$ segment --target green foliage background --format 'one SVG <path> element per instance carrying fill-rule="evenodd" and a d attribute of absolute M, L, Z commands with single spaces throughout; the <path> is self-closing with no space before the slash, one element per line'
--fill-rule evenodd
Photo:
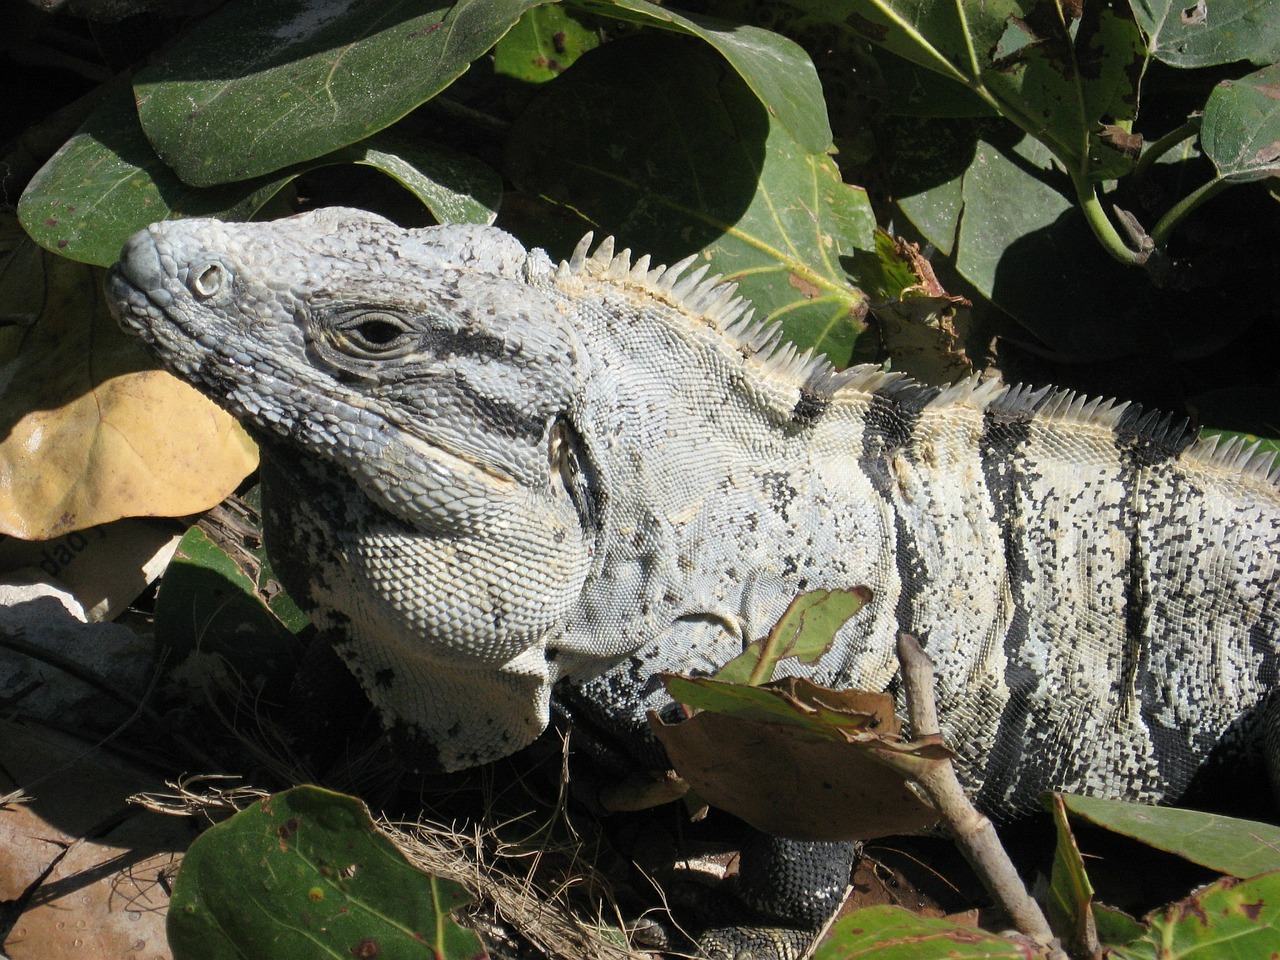
<path fill-rule="evenodd" d="M 288 0 L 231 0 L 204 16 L 149 25 L 152 42 L 120 40 L 128 25 L 95 28 L 107 78 L 80 124 L 23 188 L 17 211 L 30 238 L 58 255 L 107 266 L 129 233 L 156 219 L 197 215 L 242 218 L 279 215 L 306 203 L 372 205 L 404 222 L 496 222 L 562 256 L 587 229 L 668 262 L 696 252 L 732 279 L 801 346 L 816 346 L 838 363 L 888 359 L 924 378 L 947 379 L 995 360 L 1009 377 L 1054 381 L 1180 407 L 1220 427 L 1265 433 L 1277 419 L 1273 377 L 1277 209 L 1273 190 L 1280 154 L 1276 90 L 1280 13 L 1276 0 L 1206 0 L 1191 8 L 1159 3 L 941 0 L 696 0 L 679 9 L 638 0 L 489 0 L 328 3 Z M 951 360 L 920 364 L 894 353 L 898 302 L 918 292 L 875 282 L 893 269 L 871 237 L 876 224 L 923 243 L 949 292 L 972 299 L 975 309 L 941 318 L 955 333 L 925 347 Z M 382 172 L 402 193 L 350 174 L 351 164 Z M 28 14 L 23 25 L 37 41 L 48 23 Z"/>
<path fill-rule="evenodd" d="M 106 266 L 131 231 L 155 219 L 193 215 L 252 217 L 275 197 L 274 213 L 296 202 L 296 178 L 325 165 L 365 164 L 400 182 L 435 220 L 499 221 L 560 254 L 588 227 L 667 260 L 700 251 L 788 328 L 796 341 L 824 349 L 838 362 L 877 357 L 874 343 L 853 351 L 870 307 L 900 290 L 866 299 L 853 255 L 869 249 L 873 221 L 925 240 L 955 268 L 957 291 L 986 299 L 988 325 L 1041 356 L 1074 361 L 1148 354 L 1176 363 L 1221 350 L 1274 310 L 1273 197 L 1280 128 L 1274 91 L 1280 20 L 1272 0 L 1222 0 L 1187 9 L 1143 3 L 961 2 L 930 0 L 798 0 L 790 5 L 701 0 L 686 12 L 637 0 L 482 0 L 336 4 L 235 0 L 190 23 L 173 22 L 176 41 L 159 47 L 136 74 L 109 80 L 103 101 L 26 187 L 18 206 L 23 225 L 37 242 L 58 254 Z M 1191 218 L 1199 205 L 1234 183 L 1251 183 L 1250 217 Z M 987 343 L 961 344 L 980 361 Z"/>

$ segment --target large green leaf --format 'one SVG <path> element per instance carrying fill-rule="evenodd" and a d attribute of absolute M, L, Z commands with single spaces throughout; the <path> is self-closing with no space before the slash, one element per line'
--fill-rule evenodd
<path fill-rule="evenodd" d="M 599 233 L 612 234 L 635 251 L 669 263 L 694 252 L 740 286 L 760 314 L 784 320 L 788 334 L 799 346 L 813 346 L 844 363 L 860 330 L 865 298 L 847 279 L 842 259 L 856 248 L 872 250 L 874 219 L 864 191 L 843 184 L 829 155 L 806 151 L 768 111 L 736 72 L 703 45 L 676 37 L 652 35 L 615 41 L 589 53 L 541 93 L 510 131 L 507 173 L 529 193 L 544 196 L 577 212 Z"/>
<path fill-rule="evenodd" d="M 214 216 L 226 220 L 247 220 L 295 176 L 315 167 L 347 163 L 369 165 L 391 176 L 413 193 L 440 222 L 492 222 L 501 192 L 501 182 L 491 167 L 446 148 L 387 131 L 271 176 L 211 187 L 193 187 L 181 181 L 157 156 L 142 133 L 129 89 L 117 89 L 86 121 L 79 131 L 36 174 L 19 200 L 19 214 L 24 228 L 41 246 L 69 258 L 104 266 L 114 263 L 126 238 L 151 222 L 195 216 Z"/>
<path fill-rule="evenodd" d="M 1280 827 L 1268 824 L 1186 809 L 1154 807 L 1114 800 L 1064 795 L 1061 801 L 1071 814 L 1110 831 L 1131 837 L 1153 847 L 1178 855 L 1216 871 L 1242 877 L 1280 869 Z"/>
<path fill-rule="evenodd" d="M 38 244 L 64 257 L 103 266 L 114 263 L 125 240 L 137 230 L 154 221 L 189 216 L 218 216 L 229 220 L 248 219 L 292 177 L 288 176 L 265 177 L 210 189 L 194 188 L 182 182 L 160 161 L 142 133 L 129 87 L 120 85 L 32 178 L 19 202 L 18 211 L 23 227 Z"/>
<path fill-rule="evenodd" d="M 266 798 L 207 831 L 192 844 L 181 865 L 169 906 L 168 935 L 175 960 L 283 960 L 287 958 L 433 957 L 442 960 L 483 957 L 484 951 L 474 934 L 456 925 L 447 914 L 470 899 L 458 885 L 420 873 L 376 828 L 363 804 L 356 798 L 305 785 Z"/>
<path fill-rule="evenodd" d="M 388 126 L 445 88 L 498 40 L 525 11 L 544 0 L 460 0 L 455 5 L 435 0 L 360 0 L 351 4 L 326 0 L 234 0 L 204 20 L 136 77 L 135 88 L 142 125 L 158 154 L 189 184 L 204 186 L 254 178 L 350 145 Z"/>
<path fill-rule="evenodd" d="M 1198 0 L 1192 4 L 1184 0 L 1129 0 L 1133 12 L 1147 39 L 1149 49 L 1156 58 L 1177 67 L 1205 67 L 1243 60 L 1264 63 L 1280 57 L 1280 4 L 1275 0 Z"/>
<path fill-rule="evenodd" d="M 897 906 L 873 906 L 842 915 L 826 934 L 813 954 L 813 960 L 939 960 L 943 958 L 985 958 L 989 960 L 1032 960 L 1041 955 L 1031 943 L 999 937 L 971 926 L 962 926 L 945 919 L 926 918 Z"/>
<path fill-rule="evenodd" d="M 1181 901 L 1150 917 L 1150 928 L 1145 935 L 1124 946 L 1113 947 L 1108 956 L 1118 960 L 1256 960 L 1280 955 L 1280 872 L 1266 874 L 1243 881 L 1228 877 L 1199 890 Z"/>
<path fill-rule="evenodd" d="M 730 63 L 769 111 L 805 151 L 815 154 L 824 151 L 831 145 L 832 136 L 816 71 L 807 54 L 793 42 L 778 34 L 746 24 L 734 24 L 676 11 L 644 0 L 567 0 L 572 6 L 598 14 L 697 37 L 711 45 Z"/>
<path fill-rule="evenodd" d="M 1234 81 L 1224 81 L 1215 87 L 1206 104 L 1201 131 L 1201 143 L 1205 152 L 1214 162 L 1222 179 L 1234 182 L 1246 182 L 1280 175 L 1280 64 L 1274 64 Z M 1280 5 L 1276 6 L 1277 23 L 1280 24 Z"/>
<path fill-rule="evenodd" d="M 1070 5 L 1028 0 L 797 0 L 797 5 L 849 23 L 864 36 L 907 59 L 963 83 L 1048 146 L 1067 169 L 1084 180 L 1113 177 L 1118 160 L 1097 138 L 1100 122 L 1123 123 L 1133 119 L 1137 104 L 1137 83 L 1145 55 L 1141 34 L 1126 8 L 1113 0 L 1081 5 L 1082 12 L 1072 15 Z"/>

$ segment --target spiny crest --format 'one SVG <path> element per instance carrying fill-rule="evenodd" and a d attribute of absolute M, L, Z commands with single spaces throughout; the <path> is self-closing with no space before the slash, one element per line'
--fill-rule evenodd
<path fill-rule="evenodd" d="M 786 339 L 778 323 L 756 318 L 751 304 L 737 293 L 737 284 L 723 282 L 721 275 L 707 276 L 709 264 L 690 270 L 697 253 L 669 266 L 650 267 L 650 257 L 644 254 L 633 262 L 630 248 L 615 254 L 615 239 L 608 237 L 591 253 L 592 233 L 588 233 L 577 245 L 569 260 L 560 262 L 556 275 L 557 281 L 585 277 L 646 294 L 674 308 L 691 322 L 699 321 L 724 335 L 726 341 L 767 376 L 792 382 L 799 387 L 821 389 L 835 374 L 828 360 L 811 349 L 799 350 Z"/>
<path fill-rule="evenodd" d="M 1009 391 L 999 379 L 984 379 L 978 373 L 945 387 L 937 387 L 921 383 L 904 373 L 888 371 L 874 364 L 853 367 L 829 377 L 828 389 L 847 395 L 852 393 L 873 394 L 916 410 L 939 409 L 965 404 L 984 410 L 995 400 Z"/>
<path fill-rule="evenodd" d="M 1230 471 L 1254 479 L 1280 484 L 1280 466 L 1276 465 L 1277 452 L 1262 449 L 1262 441 L 1250 441 L 1241 436 L 1224 437 L 1220 435 L 1211 435 L 1200 438 L 1192 445 L 1187 454 L 1188 459 L 1213 467 Z"/>
<path fill-rule="evenodd" d="M 909 410 L 940 410 L 959 405 L 973 406 L 987 416 L 1010 422 L 1039 423 L 1046 426 L 1095 427 L 1111 432 L 1121 443 L 1158 450 L 1160 458 L 1175 456 L 1215 469 L 1280 484 L 1280 469 L 1275 451 L 1263 451 L 1260 444 L 1237 436 L 1224 440 L 1217 436 L 1200 438 L 1188 418 L 1159 411 L 1146 411 L 1133 402 L 1086 395 L 1052 386 L 1034 387 L 1024 384 L 1009 386 L 997 379 L 983 379 L 979 373 L 942 388 L 919 383 L 903 373 L 889 372 L 876 365 L 862 365 L 827 376 L 824 386 L 828 392 L 872 394 Z"/>
<path fill-rule="evenodd" d="M 1184 457 L 1211 467 L 1277 483 L 1280 477 L 1277 455 L 1235 436 L 1222 443 L 1217 436 L 1198 439 L 1187 419 L 1143 409 L 1135 404 L 1048 386 L 1010 385 L 977 374 L 941 388 L 920 383 L 908 376 L 870 363 L 837 372 L 826 358 L 810 349 L 801 351 L 788 341 L 777 323 L 757 318 L 751 304 L 737 293 L 737 284 L 723 282 L 720 275 L 707 276 L 709 264 L 690 271 L 697 254 L 670 265 L 651 266 L 648 254 L 633 260 L 630 248 L 616 253 L 614 237 L 607 237 L 592 251 L 593 233 L 583 236 L 568 261 L 561 261 L 556 272 L 557 281 L 586 278 L 643 293 L 671 306 L 690 323 L 699 321 L 723 334 L 727 342 L 766 375 L 790 382 L 805 391 L 828 398 L 837 392 L 871 394 L 912 407 L 937 410 L 960 405 L 975 407 L 987 415 L 1014 420 L 1104 428 L 1129 441 L 1181 452 Z"/>
<path fill-rule="evenodd" d="M 1049 386 L 1035 387 L 1018 383 L 995 399 L 990 408 L 994 414 L 1009 420 L 1036 421 L 1040 423 L 1099 428 L 1129 439 L 1162 447 L 1184 448 L 1195 434 L 1188 434 L 1186 421 L 1158 412 L 1145 412 L 1135 403 L 1099 396 L 1092 396 L 1072 390 Z"/>
<path fill-rule="evenodd" d="M 990 379 L 984 380 L 980 374 L 974 374 L 942 389 L 927 405 L 936 408 L 965 403 L 984 410 L 997 398 L 1005 394 L 1008 388 L 999 379 Z"/>
<path fill-rule="evenodd" d="M 900 399 L 904 392 L 917 392 L 924 387 L 903 373 L 888 371 L 875 364 L 853 366 L 831 376 L 828 384 L 829 392 L 839 391 L 845 394 L 861 393 L 866 394 L 881 394 L 893 399 Z"/>

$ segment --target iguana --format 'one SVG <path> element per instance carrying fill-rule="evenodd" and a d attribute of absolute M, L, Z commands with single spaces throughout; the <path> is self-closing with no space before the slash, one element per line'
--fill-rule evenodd
<path fill-rule="evenodd" d="M 837 372 L 825 359 L 797 350 L 694 257 L 668 268 L 586 240 L 560 264 L 495 227 L 457 225 L 408 230 L 367 212 L 330 207 L 272 223 L 229 224 L 205 219 L 158 223 L 130 238 L 108 280 L 109 297 L 124 328 L 142 338 L 161 361 L 249 425 L 260 440 L 268 548 L 289 589 L 330 637 L 399 742 L 451 770 L 518 751 L 545 729 L 553 695 L 602 729 L 642 731 L 645 711 L 665 702 L 656 672 L 709 673 L 764 633 L 800 591 L 868 584 L 874 597 L 809 674 L 820 683 L 877 690 L 894 686 L 896 632 L 917 634 L 935 663 L 943 731 L 980 806 L 998 813 L 1026 809 L 1045 788 L 1156 802 L 1176 798 L 1217 747 L 1255 743 L 1278 669 L 1280 498 L 1270 459 L 1126 404 L 972 379 L 941 389 L 868 365 Z"/>

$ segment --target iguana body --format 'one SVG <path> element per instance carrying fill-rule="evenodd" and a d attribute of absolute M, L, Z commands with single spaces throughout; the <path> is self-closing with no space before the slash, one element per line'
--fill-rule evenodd
<path fill-rule="evenodd" d="M 456 226 L 406 231 L 365 212 L 329 209 L 270 224 L 226 224 L 201 219 L 157 224 L 131 239 L 108 283 L 117 314 L 167 365 L 251 425 L 264 442 L 264 485 L 272 555 L 397 735 L 454 769 L 514 752 L 542 732 L 556 682 L 607 726 L 634 731 L 664 696 L 649 680 L 656 671 L 710 672 L 768 629 L 799 591 L 867 584 L 875 595 L 811 674 L 821 683 L 883 690 L 894 681 L 896 632 L 915 632 L 936 663 L 942 726 L 978 799 L 993 812 L 1025 808 L 1044 787 L 1155 801 L 1175 797 L 1221 740 L 1247 740 L 1276 677 L 1280 495 L 1268 460 L 1110 403 L 971 380 L 943 391 L 865 366 L 840 373 L 786 345 L 723 285 L 612 254 L 612 243 L 558 266 L 495 228 Z"/>

